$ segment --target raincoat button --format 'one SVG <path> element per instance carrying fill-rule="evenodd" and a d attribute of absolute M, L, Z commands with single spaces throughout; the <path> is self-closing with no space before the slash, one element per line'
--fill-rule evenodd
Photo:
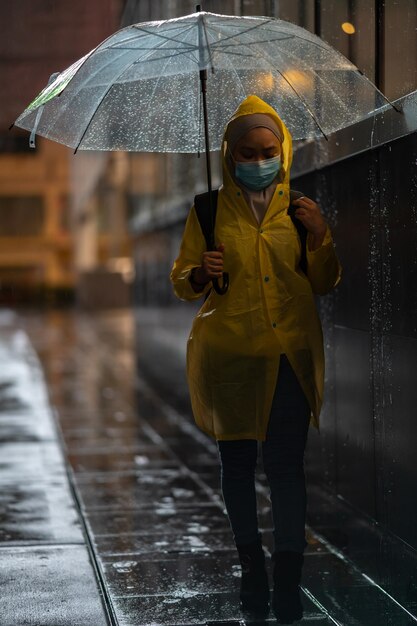
<path fill-rule="evenodd" d="M 283 191 L 281 189 L 279 192 L 279 195 L 283 195 Z"/>
<path fill-rule="evenodd" d="M 265 282 L 268 282 L 269 280 L 269 276 L 265 276 L 264 279 Z"/>
<path fill-rule="evenodd" d="M 274 321 L 272 325 L 274 329 L 275 327 L 276 329 L 276 324 Z"/>
<path fill-rule="evenodd" d="M 238 196 L 242 195 L 241 194 L 238 190 L 237 195 Z"/>
<path fill-rule="evenodd" d="M 262 230 L 261 228 L 259 232 L 262 234 L 264 232 L 263 228 Z"/>

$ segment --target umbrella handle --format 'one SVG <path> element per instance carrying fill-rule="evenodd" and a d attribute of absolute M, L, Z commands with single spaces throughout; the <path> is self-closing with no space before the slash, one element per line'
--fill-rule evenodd
<path fill-rule="evenodd" d="M 219 283 L 219 280 L 216 278 L 212 279 L 212 282 L 214 290 L 220 295 L 224 295 L 227 291 L 229 286 L 229 275 L 227 272 L 223 272 L 223 283 L 222 287 Z"/>

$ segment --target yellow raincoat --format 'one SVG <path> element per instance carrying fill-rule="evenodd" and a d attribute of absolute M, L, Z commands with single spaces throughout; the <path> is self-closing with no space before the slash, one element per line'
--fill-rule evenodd
<path fill-rule="evenodd" d="M 187 375 L 194 418 L 201 429 L 218 440 L 250 439 L 265 440 L 268 422 L 279 369 L 280 353 L 286 353 L 311 407 L 310 422 L 319 430 L 319 419 L 324 389 L 324 357 L 322 329 L 312 294 L 326 294 L 340 281 L 341 268 L 334 249 L 329 227 L 322 246 L 314 251 L 309 250 L 311 235 L 307 236 L 307 277 L 299 268 L 301 246 L 296 228 L 288 215 L 290 170 L 292 159 L 292 138 L 284 123 L 272 108 L 256 96 L 249 96 L 242 103 L 233 117 L 255 113 L 265 113 L 272 116 L 283 132 L 282 154 L 283 180 L 278 183 L 262 223 L 258 223 L 242 192 L 232 179 L 225 161 L 226 143 L 222 145 L 223 184 L 219 192 L 214 241 L 225 244 L 224 267 L 230 276 L 230 287 L 225 295 L 218 295 L 213 289 L 194 319 L 187 345 Z M 210 288 L 211 282 L 199 293 L 194 292 L 189 281 L 191 268 L 200 266 L 206 243 L 193 205 L 187 219 L 179 253 L 170 275 L 176 295 L 183 300 L 193 300 L 203 297 Z"/>

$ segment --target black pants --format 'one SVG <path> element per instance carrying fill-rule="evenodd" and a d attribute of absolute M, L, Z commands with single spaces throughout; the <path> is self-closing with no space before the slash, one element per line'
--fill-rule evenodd
<path fill-rule="evenodd" d="M 304 467 L 304 453 L 307 439 L 310 415 L 309 405 L 286 355 L 281 355 L 279 373 L 267 430 L 266 440 L 261 443 L 263 466 L 269 484 L 273 518 L 275 550 L 291 550 L 303 553 L 308 544 L 305 538 L 306 494 Z M 236 545 L 255 541 L 259 534 L 258 530 L 257 507 L 255 487 L 255 473 L 258 451 L 258 442 L 254 439 L 217 441 L 221 464 L 221 489 Z"/>

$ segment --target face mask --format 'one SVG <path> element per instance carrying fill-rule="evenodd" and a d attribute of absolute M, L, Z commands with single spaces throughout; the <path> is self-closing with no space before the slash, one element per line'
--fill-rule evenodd
<path fill-rule="evenodd" d="M 281 159 L 279 155 L 265 160 L 253 162 L 235 162 L 235 175 L 237 179 L 250 189 L 259 191 L 269 186 L 277 175 L 281 168 Z"/>

